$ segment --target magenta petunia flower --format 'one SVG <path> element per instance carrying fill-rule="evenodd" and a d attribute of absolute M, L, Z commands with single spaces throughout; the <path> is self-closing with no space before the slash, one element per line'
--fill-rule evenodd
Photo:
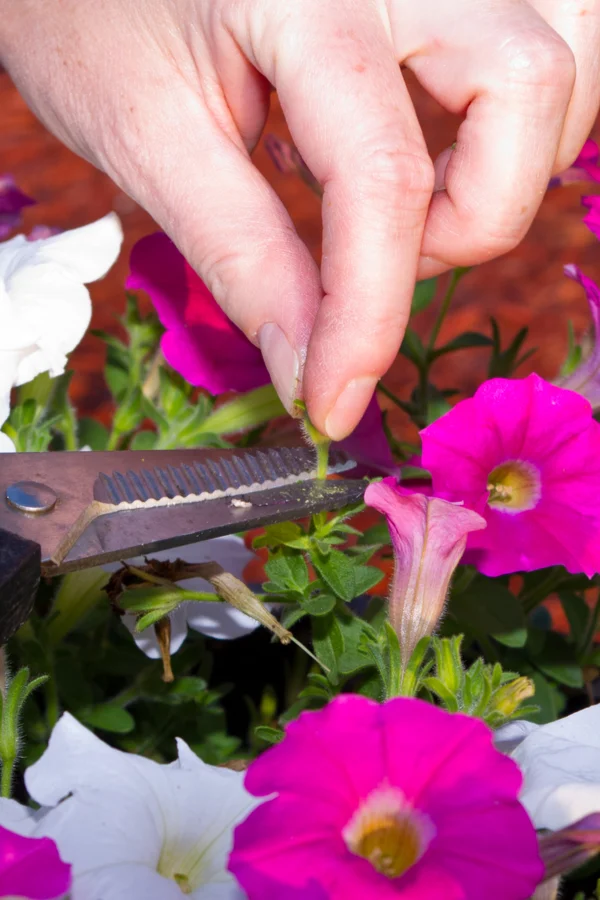
<path fill-rule="evenodd" d="M 600 182 L 600 166 L 598 163 L 600 152 L 596 143 L 589 138 L 585 143 L 580 153 L 572 166 L 558 175 L 553 177 L 550 181 L 549 187 L 555 187 L 559 185 L 564 185 L 569 183 L 587 181 Z"/>
<path fill-rule="evenodd" d="M 0 897 L 21 897 L 30 900 L 53 900 L 64 895 L 71 885 L 71 866 L 62 861 L 55 844 L 50 838 L 37 838 L 22 836 L 0 826 Z"/>
<path fill-rule="evenodd" d="M 389 621 L 399 637 L 402 654 L 402 663 L 406 666 L 419 640 L 435 629 L 442 614 L 451 577 L 463 554 L 469 532 L 487 527 L 481 516 L 460 504 L 451 503 L 436 497 L 427 497 L 420 493 L 411 493 L 400 487 L 392 477 L 382 481 L 370 484 L 365 491 L 365 503 L 385 515 L 389 527 L 395 558 L 394 575 L 388 606 Z"/>
<path fill-rule="evenodd" d="M 127 288 L 144 290 L 149 296 L 166 331 L 162 338 L 161 347 L 166 361 L 191 384 L 203 387 L 214 395 L 230 391 L 247 391 L 268 383 L 269 377 L 260 352 L 226 316 L 200 278 L 165 234 L 155 233 L 139 240 L 131 251 L 130 272 L 126 282 Z"/>
<path fill-rule="evenodd" d="M 483 384 L 472 398 L 459 402 L 452 410 L 422 431 L 423 465 L 430 471 L 435 495 L 461 503 L 486 518 L 487 529 L 469 534 L 466 559 L 487 575 L 493 576 L 563 564 L 570 572 L 592 575 L 600 571 L 600 425 L 593 419 L 590 403 L 577 393 L 557 387 L 533 374 L 522 380 L 493 379 Z"/>
<path fill-rule="evenodd" d="M 189 382 L 216 395 L 228 391 L 246 391 L 269 384 L 270 377 L 260 352 L 226 316 L 200 278 L 165 234 L 156 233 L 138 240 L 131 253 L 130 272 L 126 282 L 127 288 L 144 290 L 150 298 L 166 331 L 162 338 L 161 347 L 166 361 Z M 381 415 L 377 400 L 373 397 L 362 419 L 353 434 L 335 446 L 354 458 L 360 465 L 359 473 L 393 474 L 398 471 L 383 429 Z"/>
<path fill-rule="evenodd" d="M 593 408 L 600 406 L 600 288 L 575 265 L 566 265 L 564 269 L 565 274 L 584 288 L 590 309 L 593 333 L 584 349 L 583 359 L 577 367 L 568 375 L 559 378 L 554 382 L 560 387 L 578 392 L 589 400 Z"/>
<path fill-rule="evenodd" d="M 330 900 L 440 900 L 522 900 L 532 895 L 543 874 L 534 827 L 517 798 L 522 780 L 517 764 L 494 748 L 490 731 L 480 720 L 446 712 L 420 700 L 397 698 L 380 705 L 359 695 L 341 695 L 320 711 L 303 713 L 287 726 L 285 738 L 250 764 L 244 785 L 252 795 L 269 797 L 236 829 L 229 867 L 251 900 L 282 900 L 291 895 L 301 900 L 326 897 Z"/>
<path fill-rule="evenodd" d="M 583 221 L 594 235 L 600 239 L 600 195 L 591 195 L 589 196 L 582 197 L 582 203 L 589 211 L 585 216 Z"/>
<path fill-rule="evenodd" d="M 21 223 L 21 210 L 26 207 L 35 204 L 35 201 L 24 194 L 17 186 L 12 176 L 6 174 L 0 176 L 0 240 L 6 238 L 11 231 Z"/>

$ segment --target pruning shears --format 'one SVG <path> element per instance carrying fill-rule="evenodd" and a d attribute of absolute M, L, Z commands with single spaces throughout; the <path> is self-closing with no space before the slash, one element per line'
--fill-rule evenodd
<path fill-rule="evenodd" d="M 331 511 L 361 502 L 366 485 L 365 481 L 340 478 L 317 480 L 315 452 L 307 448 L 267 448 L 246 450 L 207 449 L 172 451 L 49 452 L 0 454 L 0 644 L 4 643 L 29 617 L 40 577 L 49 577 L 270 524 L 303 518 L 317 512 Z M 329 474 L 338 475 L 354 467 L 355 463 L 339 452 L 330 456 Z"/>

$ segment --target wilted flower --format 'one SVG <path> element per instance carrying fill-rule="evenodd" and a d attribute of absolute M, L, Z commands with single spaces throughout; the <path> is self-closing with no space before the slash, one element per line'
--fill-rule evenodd
<path fill-rule="evenodd" d="M 120 900 L 127 897 L 154 900 L 175 900 L 183 895 L 202 900 L 241 900 L 242 895 L 226 867 L 232 840 L 232 829 L 257 802 L 243 788 L 241 773 L 204 764 L 182 740 L 178 740 L 178 761 L 168 765 L 116 750 L 102 742 L 67 713 L 63 715 L 53 730 L 48 747 L 41 759 L 27 770 L 24 778 L 31 798 L 42 806 L 37 812 L 26 810 L 31 819 L 20 824 L 12 818 L 11 827 L 54 839 L 63 858 L 72 864 L 73 882 L 70 897 L 74 900 Z M 4 818 L 4 807 L 0 805 L 0 818 Z"/>
<path fill-rule="evenodd" d="M 166 331 L 161 340 L 161 348 L 166 361 L 189 382 L 216 395 L 228 391 L 246 391 L 269 384 L 270 377 L 259 349 L 228 319 L 202 281 L 165 234 L 157 233 L 138 240 L 132 251 L 127 287 L 144 290 L 150 298 Z M 345 440 L 333 446 L 346 452 L 361 464 L 360 476 L 365 472 L 389 474 L 397 471 L 382 425 L 381 413 L 374 396 L 355 432 Z"/>
<path fill-rule="evenodd" d="M 54 842 L 46 837 L 30 837 L 0 826 L 0 898 L 26 898 L 26 900 L 52 900 L 63 896 L 71 885 L 71 867 L 62 861 Z M 19 815 L 18 804 L 14 804 L 14 815 L 21 828 L 24 824 L 26 829 L 35 825 L 33 818 Z M 0 809 L 0 817 L 5 813 L 10 820 L 12 802 L 4 800 Z"/>
<path fill-rule="evenodd" d="M 35 201 L 24 194 L 17 186 L 12 176 L 5 174 L 0 177 L 0 240 L 6 238 L 11 231 L 21 223 L 21 210 L 26 207 L 35 204 Z"/>
<path fill-rule="evenodd" d="M 468 535 L 466 559 L 489 577 L 561 564 L 571 572 L 584 572 L 589 577 L 600 570 L 600 424 L 594 421 L 589 402 L 579 394 L 554 386 L 533 374 L 522 380 L 492 379 L 481 386 L 472 398 L 462 401 L 422 432 L 423 464 L 431 472 L 434 494 L 461 503 L 484 516 L 488 528 Z"/>
<path fill-rule="evenodd" d="M 170 614 L 171 627 L 170 654 L 175 653 L 182 645 L 187 634 L 188 627 L 210 637 L 220 639 L 234 639 L 250 633 L 259 626 L 257 621 L 224 602 L 205 602 L 187 601 L 180 604 L 174 612 Z M 234 535 L 221 537 L 193 544 L 174 550 L 159 551 L 151 554 L 153 560 L 169 560 L 179 557 L 192 564 L 216 562 L 239 579 L 243 579 L 244 569 L 254 556 L 240 537 Z M 154 629 L 150 627 L 138 633 L 135 629 L 137 617 L 128 613 L 123 618 L 124 623 L 130 630 L 138 647 L 150 658 L 159 658 L 161 653 Z M 205 579 L 193 578 L 179 582 L 187 590 L 208 593 L 215 593 L 214 589 Z M 127 560 L 133 567 L 145 564 L 143 557 Z M 118 563 L 104 566 L 107 571 L 114 571 L 121 567 Z"/>
<path fill-rule="evenodd" d="M 255 796 L 268 797 L 236 830 L 229 866 L 251 900 L 292 896 L 305 898 L 326 897 L 330 900 L 363 900 L 369 898 L 419 900 L 460 897 L 464 900 L 520 900 L 531 895 L 543 875 L 534 828 L 517 798 L 522 780 L 516 764 L 493 748 L 491 733 L 481 721 L 450 713 L 418 700 L 397 698 L 380 705 L 362 696 L 340 695 L 321 711 L 305 712 L 287 726 L 284 741 L 264 752 L 247 770 L 245 786 Z"/>
<path fill-rule="evenodd" d="M 48 371 L 53 378 L 64 371 L 69 352 L 79 343 L 89 325 L 91 310 L 90 294 L 84 285 L 102 277 L 117 259 L 122 239 L 122 230 L 116 214 L 110 214 L 95 223 L 42 240 L 29 242 L 22 234 L 0 244 L 0 391 L 0 424 L 8 417 L 10 389 L 34 379 L 38 374 Z"/>
<path fill-rule="evenodd" d="M 600 182 L 600 168 L 598 161 L 600 152 L 596 143 L 589 138 L 585 143 L 579 155 L 571 167 L 551 179 L 549 187 L 553 187 L 570 183 L 586 181 Z"/>
<path fill-rule="evenodd" d="M 557 832 L 545 835 L 540 838 L 540 853 L 544 864 L 547 878 L 553 878 L 578 868 L 595 856 L 600 850 L 600 812 L 596 812 Z"/>
<path fill-rule="evenodd" d="M 388 478 L 367 486 L 364 502 L 385 515 L 392 540 L 395 559 L 395 568 L 388 608 L 388 617 L 400 640 L 403 664 L 407 664 L 419 640 L 434 630 L 442 614 L 451 577 L 464 551 L 469 532 L 485 528 L 486 522 L 480 515 L 460 505 L 416 493 L 412 494 L 399 487 L 393 478 Z"/>
<path fill-rule="evenodd" d="M 265 148 L 277 169 L 283 174 L 296 174 L 310 187 L 317 196 L 322 197 L 323 189 L 304 161 L 301 155 L 295 146 L 289 142 L 281 139 L 272 134 L 267 134 L 264 140 Z"/>
<path fill-rule="evenodd" d="M 566 265 L 564 269 L 565 274 L 584 288 L 589 305 L 592 322 L 593 333 L 590 337 L 591 346 L 580 363 L 570 374 L 558 378 L 555 383 L 563 388 L 575 391 L 587 398 L 594 408 L 600 404 L 600 288 L 575 265 Z"/>

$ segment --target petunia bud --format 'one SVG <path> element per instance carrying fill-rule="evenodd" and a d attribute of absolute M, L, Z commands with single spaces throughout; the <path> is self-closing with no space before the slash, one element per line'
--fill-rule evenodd
<path fill-rule="evenodd" d="M 593 813 L 558 831 L 541 836 L 539 842 L 540 854 L 544 864 L 547 879 L 555 877 L 580 867 L 600 851 L 600 812 Z"/>
<path fill-rule="evenodd" d="M 404 667 L 420 639 L 434 631 L 442 614 L 451 577 L 464 551 L 468 532 L 485 528 L 485 520 L 475 512 L 457 504 L 419 494 L 410 494 L 399 487 L 393 478 L 370 484 L 365 493 L 365 502 L 385 515 L 391 535 L 395 558 L 395 569 L 389 605 L 389 620 L 399 637 Z"/>

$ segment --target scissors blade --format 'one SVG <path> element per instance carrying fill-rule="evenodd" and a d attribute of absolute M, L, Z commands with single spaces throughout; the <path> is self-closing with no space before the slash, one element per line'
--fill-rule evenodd
<path fill-rule="evenodd" d="M 321 482 L 312 480 L 240 494 L 178 505 L 124 510 L 100 517 L 91 523 L 64 559 L 58 565 L 48 560 L 42 560 L 42 573 L 46 575 L 62 574 L 74 570 L 181 546 L 274 523 L 300 519 L 319 511 L 329 511 L 362 502 L 366 483 L 358 480 L 336 480 Z"/>
<path fill-rule="evenodd" d="M 82 452 L 3 454 L 0 458 L 0 528 L 40 544 L 43 574 L 57 574 L 74 569 L 245 529 L 257 525 L 305 516 L 318 510 L 335 508 L 360 500 L 365 485 L 351 481 L 346 490 L 316 482 L 315 452 L 305 448 L 250 450 L 202 450 L 134 452 Z M 337 473 L 355 466 L 344 454 L 332 455 L 330 472 Z M 45 505 L 40 515 L 30 511 L 40 497 Z"/>

